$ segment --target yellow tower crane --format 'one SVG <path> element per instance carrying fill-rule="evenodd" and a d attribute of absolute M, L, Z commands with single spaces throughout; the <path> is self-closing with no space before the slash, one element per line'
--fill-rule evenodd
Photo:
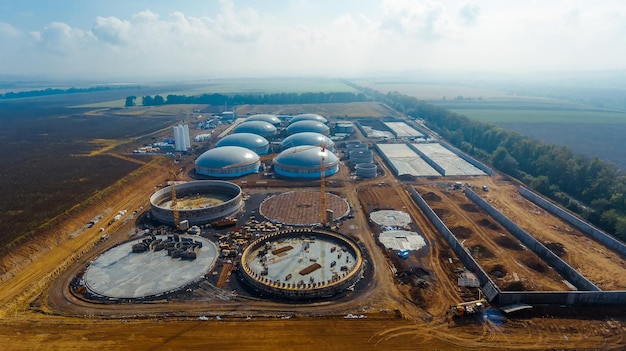
<path fill-rule="evenodd" d="M 321 226 L 326 226 L 326 203 L 325 180 L 325 145 L 320 145 L 321 149 L 320 154 L 321 158 L 320 173 L 320 203 L 319 218 Z"/>
<path fill-rule="evenodd" d="M 175 185 L 175 181 L 176 175 L 174 171 L 170 171 L 170 178 L 171 200 L 171 206 L 173 214 L 175 228 L 178 229 L 180 228 L 180 224 L 179 213 L 178 209 L 176 192 Z"/>

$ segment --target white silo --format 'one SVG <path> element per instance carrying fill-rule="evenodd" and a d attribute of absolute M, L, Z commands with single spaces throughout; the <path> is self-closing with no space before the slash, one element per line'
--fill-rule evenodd
<path fill-rule="evenodd" d="M 188 125 L 184 125 L 178 124 L 180 125 L 174 126 L 175 151 L 186 151 L 191 147 L 190 141 L 189 130 Z"/>

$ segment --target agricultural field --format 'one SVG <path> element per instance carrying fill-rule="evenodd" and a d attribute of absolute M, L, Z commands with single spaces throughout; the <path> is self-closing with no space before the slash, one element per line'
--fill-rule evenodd
<path fill-rule="evenodd" d="M 356 102 L 354 103 L 338 103 L 316 104 L 302 104 L 280 105 L 245 105 L 237 107 L 237 111 L 240 116 L 251 114 L 265 113 L 278 114 L 316 113 L 325 116 L 353 118 L 362 118 L 373 117 L 378 118 L 392 116 L 399 116 L 398 112 L 381 103 L 373 102 Z"/>
<path fill-rule="evenodd" d="M 626 154 L 615 151 L 623 148 L 623 136 L 626 132 L 626 111 L 620 109 L 599 107 L 602 103 L 602 96 L 597 95 L 597 89 L 587 91 L 593 99 L 585 97 L 583 88 L 576 90 L 576 96 L 563 96 L 569 100 L 551 97 L 559 95 L 559 86 L 537 90 L 536 97 L 530 95 L 533 91 L 525 88 L 522 93 L 511 93 L 504 89 L 491 89 L 461 84 L 397 83 L 355 81 L 356 83 L 385 93 L 395 91 L 425 100 L 429 103 L 466 116 L 474 120 L 495 124 L 505 129 L 515 131 L 521 134 L 547 143 L 561 145 L 571 148 L 575 153 L 591 158 L 596 157 L 614 163 L 618 168 L 626 169 Z M 620 106 L 613 101 L 622 93 L 617 90 L 603 90 L 611 106 Z M 562 87 L 564 93 L 569 91 L 567 87 Z"/>
<path fill-rule="evenodd" d="M 208 80 L 206 83 L 195 83 L 192 85 L 180 87 L 177 89 L 165 88 L 159 92 L 145 93 L 137 95 L 137 104 L 141 104 L 141 97 L 148 95 L 160 95 L 164 97 L 168 95 L 179 95 L 194 96 L 217 93 L 222 94 L 263 94 L 286 93 L 317 93 L 348 92 L 357 93 L 355 89 L 343 83 L 336 79 L 323 79 L 319 78 L 301 79 L 249 79 Z M 125 99 L 113 100 L 74 106 L 78 108 L 103 108 L 107 107 L 114 108 L 124 107 Z"/>
<path fill-rule="evenodd" d="M 0 190 L 5 200 L 0 205 L 0 240 L 8 243 L 37 228 L 60 214 L 70 210 L 100 190 L 109 186 L 139 167 L 138 163 L 114 157 L 108 153 L 130 141 L 141 143 L 141 137 L 145 136 L 145 142 L 150 142 L 149 134 L 173 124 L 179 117 L 120 116 L 107 113 L 91 114 L 86 110 L 45 107 L 56 103 L 52 97 L 43 97 L 15 102 L 4 102 L 0 107 L 0 139 L 3 143 L 3 161 L 0 165 Z M 58 99 L 63 100 L 67 98 L 59 95 Z"/>

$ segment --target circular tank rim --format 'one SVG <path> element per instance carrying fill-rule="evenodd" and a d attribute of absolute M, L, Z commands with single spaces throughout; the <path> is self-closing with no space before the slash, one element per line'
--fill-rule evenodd
<path fill-rule="evenodd" d="M 236 184 L 231 182 L 219 180 L 198 180 L 184 183 L 176 184 L 175 188 L 177 195 L 185 192 L 189 188 L 197 189 L 199 187 L 213 190 L 213 189 L 217 188 L 234 190 L 235 194 L 227 201 L 221 203 L 217 206 L 227 204 L 241 197 L 242 189 Z M 162 207 L 160 204 L 171 199 L 171 184 L 150 195 L 150 205 L 164 211 L 172 211 L 172 208 Z M 216 206 L 212 206 L 211 207 L 188 209 L 178 209 L 180 213 L 209 209 Z"/>
<path fill-rule="evenodd" d="M 372 163 L 359 163 L 354 166 L 358 169 L 362 169 L 369 170 L 376 169 L 377 167 L 378 166 Z"/>
<path fill-rule="evenodd" d="M 353 239 L 339 233 L 319 229 L 301 228 L 303 229 L 284 230 L 257 239 L 253 241 L 243 250 L 239 266 L 240 271 L 244 279 L 257 288 L 265 290 L 264 292 L 274 296 L 281 297 L 308 298 L 315 296 L 319 293 L 333 295 L 355 283 L 359 279 L 364 267 L 363 262 L 363 254 L 360 248 Z M 267 283 L 253 277 L 252 271 L 246 263 L 251 252 L 256 249 L 268 240 L 280 236 L 299 236 L 309 234 L 322 235 L 331 237 L 343 243 L 348 244 L 351 250 L 355 255 L 356 263 L 353 270 L 349 272 L 346 276 L 330 284 L 322 286 L 304 288 L 281 286 L 277 284 L 269 282 Z M 302 292 L 305 294 L 294 296 L 288 293 Z"/>

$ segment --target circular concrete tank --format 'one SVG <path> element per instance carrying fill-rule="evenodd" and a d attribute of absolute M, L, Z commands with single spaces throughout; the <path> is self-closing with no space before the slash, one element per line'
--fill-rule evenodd
<path fill-rule="evenodd" d="M 347 152 L 349 153 L 356 150 L 364 150 L 368 149 L 368 146 L 365 144 L 358 142 L 354 143 L 347 143 L 346 146 Z"/>
<path fill-rule="evenodd" d="M 362 149 L 364 150 L 357 149 L 359 150 L 354 150 L 349 152 L 349 160 L 351 164 L 365 163 L 369 163 L 373 162 L 373 154 L 372 150 L 368 149 Z"/>
<path fill-rule="evenodd" d="M 222 146 L 206 151 L 195 160 L 195 170 L 197 174 L 220 178 L 232 178 L 258 172 L 260 165 L 260 157 L 253 151 L 247 148 L 239 146 Z"/>
<path fill-rule="evenodd" d="M 290 124 L 286 129 L 288 135 L 304 132 L 314 132 L 322 134 L 326 136 L 330 134 L 330 130 L 328 126 L 321 122 L 313 120 L 302 120 L 297 122 Z"/>
<path fill-rule="evenodd" d="M 339 158 L 329 150 L 322 151 L 322 148 L 318 146 L 302 146 L 300 147 L 293 147 L 283 151 L 274 159 L 274 169 L 277 174 L 285 177 L 296 178 L 321 178 L 321 169 L 322 155 L 324 158 L 324 176 L 330 176 L 338 172 L 339 168 Z"/>
<path fill-rule="evenodd" d="M 320 122 L 324 124 L 328 124 L 328 120 L 322 116 L 318 114 L 308 113 L 303 113 L 305 114 L 300 114 L 293 117 L 289 122 L 291 124 L 302 121 L 313 121 Z"/>
<path fill-rule="evenodd" d="M 216 147 L 231 146 L 237 146 L 244 147 L 257 153 L 258 155 L 267 154 L 269 149 L 269 142 L 263 137 L 257 134 L 247 133 L 238 133 L 225 136 L 216 143 Z"/>
<path fill-rule="evenodd" d="M 203 278 L 215 265 L 218 253 L 216 245 L 209 240 L 201 237 L 184 235 L 180 237 L 157 235 L 145 251 L 137 252 L 133 250 L 133 246 L 151 238 L 146 237 L 117 245 L 108 250 L 94 260 L 87 268 L 83 276 L 84 283 L 89 292 L 97 296 L 104 297 L 108 300 L 133 299 L 155 297 L 175 291 Z M 177 256 L 171 254 L 177 244 L 181 244 L 183 239 L 190 243 L 182 247 L 189 253 L 193 251 L 193 255 Z M 158 240 L 159 245 L 152 244 Z"/>
<path fill-rule="evenodd" d="M 250 133 L 259 135 L 268 138 L 277 135 L 277 129 L 273 124 L 260 120 L 257 121 L 245 121 L 234 128 L 232 132 L 235 133 Z"/>
<path fill-rule="evenodd" d="M 262 121 L 267 122 L 275 126 L 276 127 L 280 127 L 281 123 L 280 119 L 275 115 L 271 114 L 256 114 L 250 116 L 245 120 L 246 122 L 251 121 Z"/>
<path fill-rule="evenodd" d="M 281 148 L 284 150 L 288 148 L 293 147 L 308 145 L 313 146 L 319 146 L 324 145 L 327 150 L 333 151 L 334 147 L 334 143 L 331 139 L 324 135 L 316 132 L 301 132 L 299 133 L 293 134 L 285 138 L 281 143 Z"/>
<path fill-rule="evenodd" d="M 377 165 L 370 163 L 360 163 L 356 165 L 356 175 L 363 178 L 373 178 L 377 176 L 377 173 L 378 169 Z"/>
<path fill-rule="evenodd" d="M 200 181 L 187 182 L 175 185 L 178 212 L 180 221 L 188 220 L 190 225 L 203 224 L 235 214 L 243 207 L 242 190 L 238 185 L 230 182 L 218 180 L 204 180 Z M 170 225 L 174 225 L 174 216 L 172 205 L 171 188 L 168 186 L 156 192 L 150 197 L 151 211 L 153 218 L 159 221 Z"/>
<path fill-rule="evenodd" d="M 353 129 L 353 123 L 351 122 L 337 122 L 335 125 L 335 133 L 341 133 L 348 134 L 352 133 Z"/>
<path fill-rule="evenodd" d="M 252 242 L 244 249 L 239 266 L 239 271 L 244 282 L 253 289 L 262 295 L 279 298 L 300 299 L 322 298 L 331 297 L 346 290 L 360 279 L 363 271 L 363 255 L 357 244 L 352 240 L 339 233 L 330 231 L 307 228 L 283 231 L 263 237 Z"/>

